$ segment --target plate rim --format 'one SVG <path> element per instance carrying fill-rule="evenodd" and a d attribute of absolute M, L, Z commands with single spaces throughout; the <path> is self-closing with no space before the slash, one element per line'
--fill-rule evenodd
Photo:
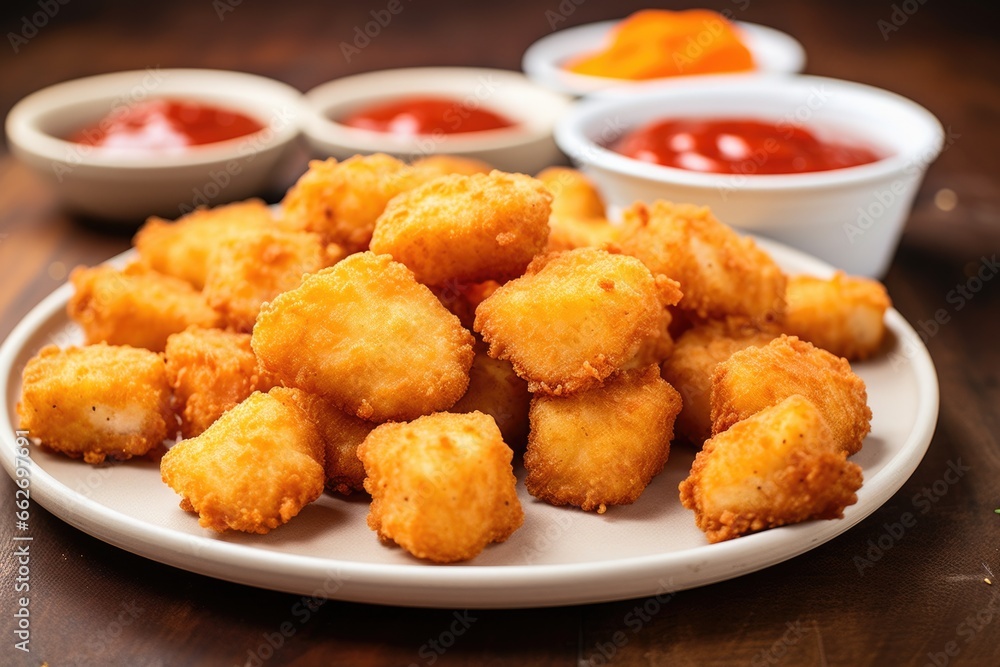
<path fill-rule="evenodd" d="M 893 307 L 886 314 L 886 326 L 902 343 L 910 343 L 907 359 L 917 378 L 917 409 L 906 440 L 873 478 L 866 478 L 857 503 L 847 508 L 843 520 L 814 521 L 773 529 L 716 544 L 706 544 L 677 551 L 588 562 L 498 565 L 403 563 L 375 563 L 322 558 L 221 541 L 205 535 L 195 536 L 134 518 L 99 503 L 67 487 L 32 462 L 31 497 L 55 516 L 100 540 L 143 557 L 195 573 L 262 588 L 349 601 L 417 607 L 532 608 L 622 600 L 698 587 L 748 574 L 795 557 L 845 533 L 883 505 L 917 469 L 932 440 L 939 410 L 939 387 L 933 362 L 919 335 Z M 14 363 L 32 336 L 64 308 L 73 288 L 66 282 L 37 304 L 14 328 L 0 347 L 0 384 L 6 401 L 0 413 L 0 461 L 10 477 L 14 477 L 16 433 L 6 403 L 15 375 Z M 831 275 L 835 268 L 805 253 L 770 240 L 748 235 L 779 262 L 798 266 L 789 272 Z M 671 573 L 667 587 L 661 575 L 655 592 L 651 577 L 681 568 L 688 570 L 678 582 Z M 106 263 L 121 264 L 136 256 L 134 248 L 109 259 Z M 621 586 L 587 589 L 596 580 L 617 580 Z M 325 589 L 332 576 L 337 585 L 333 592 Z M 288 578 L 277 583 L 276 574 Z"/>

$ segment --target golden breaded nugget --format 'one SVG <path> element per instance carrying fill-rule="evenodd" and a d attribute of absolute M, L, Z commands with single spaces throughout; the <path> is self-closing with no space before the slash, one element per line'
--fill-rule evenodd
<path fill-rule="evenodd" d="M 164 455 L 160 467 L 163 481 L 182 497 L 181 508 L 198 514 L 200 526 L 222 532 L 228 529 L 264 534 L 288 521 L 322 494 L 324 482 L 324 451 L 318 432 L 306 415 L 286 393 L 292 390 L 277 388 L 268 394 L 256 392 L 220 417 L 215 423 L 199 436 L 179 442 Z"/>
<path fill-rule="evenodd" d="M 500 287 L 500 283 L 493 281 L 487 281 L 480 283 L 450 283 L 437 287 L 431 287 L 432 291 L 446 308 L 458 317 L 464 327 L 471 330 L 474 326 L 475 312 L 481 302 L 487 298 Z"/>
<path fill-rule="evenodd" d="M 314 160 L 309 163 L 309 169 L 287 193 L 282 203 L 281 225 L 289 229 L 319 233 L 327 242 L 337 243 L 348 253 L 362 251 L 368 248 L 377 219 L 393 197 L 424 182 L 413 168 L 384 153 L 365 156 L 358 155 L 341 162 L 331 158 L 324 161 Z"/>
<path fill-rule="evenodd" d="M 384 540 L 392 540 L 416 557 L 444 563 L 466 560 L 476 557 L 489 543 L 505 541 L 523 522 L 524 515 L 515 488 L 516 482 L 511 465 L 512 451 L 503 441 L 499 430 L 491 417 L 475 412 L 461 415 L 442 413 L 421 417 L 409 423 L 388 423 L 375 428 L 357 450 L 367 474 L 364 487 L 373 496 L 367 523 Z"/>
<path fill-rule="evenodd" d="M 594 184 L 580 171 L 566 167 L 549 167 L 538 173 L 536 178 L 543 183 L 553 196 L 551 207 L 553 217 L 559 219 L 587 220 L 594 219 L 606 219 L 606 211 L 604 203 Z"/>
<path fill-rule="evenodd" d="M 717 365 L 713 376 L 711 394 L 711 415 L 714 435 L 723 432 L 736 423 L 795 394 L 800 394 L 814 403 L 824 417 L 840 447 L 850 455 L 860 450 L 864 439 L 870 430 L 871 411 L 868 406 L 865 383 L 852 371 L 848 362 L 795 337 L 782 335 L 764 346 L 747 348 L 733 354 L 725 361 Z"/>
<path fill-rule="evenodd" d="M 803 396 L 793 395 L 720 433 L 707 441 L 695 460 L 689 477 L 679 485 L 681 503 L 694 511 L 696 523 L 713 544 L 752 532 L 808 520 L 842 518 L 844 508 L 857 502 L 856 492 L 862 484 L 862 468 L 848 461 L 817 407 Z"/>
<path fill-rule="evenodd" d="M 662 376 L 681 393 L 683 406 L 676 423 L 677 434 L 699 448 L 712 434 L 712 425 L 710 401 L 712 380 L 717 365 L 730 357 L 733 353 L 751 346 L 759 347 L 767 344 L 777 336 L 774 332 L 762 331 L 750 326 L 732 326 L 720 321 L 709 321 L 697 325 L 686 331 L 677 339 L 672 353 L 662 364 Z"/>
<path fill-rule="evenodd" d="M 847 275 L 839 270 L 831 279 L 825 280 L 809 276 L 797 276 L 789 278 L 786 293 L 787 308 L 782 326 L 786 333 L 794 335 L 834 354 L 852 360 L 861 360 L 869 357 L 879 349 L 885 334 L 884 314 L 891 305 L 891 301 L 883 285 L 877 281 Z"/>
<path fill-rule="evenodd" d="M 587 219 L 559 218 L 552 217 L 550 221 L 550 233 L 545 252 L 568 250 L 584 247 L 604 248 L 615 247 L 620 237 L 621 228 L 612 224 L 607 219 Z"/>
<path fill-rule="evenodd" d="M 253 331 L 252 346 L 263 366 L 284 384 L 322 395 L 346 412 L 371 421 L 406 420 L 451 407 L 467 389 L 473 356 L 473 336 L 462 327 L 457 317 L 446 310 L 428 288 L 416 282 L 411 271 L 388 256 L 368 252 L 355 254 L 305 279 L 300 287 L 282 294 L 263 307 Z"/>
<path fill-rule="evenodd" d="M 140 256 L 140 261 L 157 272 L 183 279 L 199 290 L 203 288 L 209 266 L 209 255 L 213 249 L 231 235 L 253 230 L 263 230 L 274 226 L 274 216 L 264 202 L 258 199 L 243 201 L 216 207 L 198 209 L 172 222 L 155 217 L 150 218 L 134 237 L 133 242 Z"/>
<path fill-rule="evenodd" d="M 325 454 L 325 478 L 326 489 L 348 496 L 354 491 L 363 491 L 365 475 L 364 467 L 357 455 L 357 449 L 377 424 L 349 415 L 318 395 L 299 390 L 284 390 L 307 415 L 316 427 L 324 444 Z M 275 389 L 275 394 L 283 390 Z"/>
<path fill-rule="evenodd" d="M 674 346 L 674 342 L 670 332 L 670 328 L 673 317 L 670 308 L 663 307 L 661 311 L 658 325 L 658 334 L 645 340 L 634 357 L 624 364 L 622 368 L 628 370 L 644 368 L 651 364 L 660 364 L 672 354 Z"/>
<path fill-rule="evenodd" d="M 531 391 L 559 395 L 583 390 L 596 386 L 636 355 L 645 340 L 659 335 L 663 305 L 676 302 L 680 295 L 674 282 L 660 276 L 655 278 L 640 261 L 624 255 L 613 255 L 600 249 L 579 249 L 539 257 L 531 263 L 525 275 L 500 287 L 477 308 L 475 327 L 490 346 L 490 356 L 511 361 L 517 374 L 527 380 Z"/>
<path fill-rule="evenodd" d="M 162 356 L 144 349 L 112 346 L 103 343 L 80 348 L 74 347 L 62 350 L 55 346 L 46 346 L 27 363 L 23 372 L 21 399 L 17 405 L 20 427 L 52 449 L 93 464 L 101 463 L 108 457 L 122 460 L 144 455 L 175 434 L 177 429 L 176 418 L 170 406 L 170 389 Z"/>
<path fill-rule="evenodd" d="M 186 438 L 197 436 L 205 430 L 225 412 L 244 400 L 256 390 L 267 391 L 271 384 L 261 371 L 250 344 L 250 334 L 192 327 L 183 332 L 171 335 L 167 340 L 165 353 L 167 375 L 174 394 L 174 405 L 181 419 L 181 433 Z"/>
<path fill-rule="evenodd" d="M 439 154 L 426 157 L 413 161 L 412 166 L 422 181 L 428 181 L 443 176 L 455 174 L 470 175 L 479 173 L 487 174 L 493 170 L 492 166 L 480 160 L 466 157 Z"/>
<path fill-rule="evenodd" d="M 523 460 L 528 474 L 524 482 L 530 494 L 554 505 L 572 505 L 604 514 L 607 505 L 625 505 L 636 501 L 653 477 L 661 471 L 668 458 L 674 421 L 681 408 L 681 396 L 660 376 L 658 366 L 651 365 L 646 368 L 623 372 L 599 387 L 565 397 L 536 395 L 531 402 L 529 444 Z"/>
<path fill-rule="evenodd" d="M 211 256 L 211 264 L 203 292 L 209 304 L 218 311 L 225 325 L 237 331 L 247 332 L 251 331 L 262 304 L 281 293 L 297 287 L 305 274 L 312 273 L 331 265 L 343 258 L 343 251 L 335 244 L 324 245 L 317 234 L 271 229 L 231 236 L 219 244 Z"/>
<path fill-rule="evenodd" d="M 475 348 L 475 356 L 470 372 L 469 386 L 465 394 L 449 411 L 457 414 L 477 411 L 492 416 L 503 436 L 504 441 L 514 450 L 522 449 L 526 442 L 529 425 L 528 415 L 531 398 L 526 381 L 517 376 L 510 362 L 493 358 L 488 355 L 486 345 L 477 341 Z"/>
<path fill-rule="evenodd" d="M 759 323 L 779 320 L 784 311 L 786 278 L 775 262 L 749 238 L 740 236 L 734 231 L 714 218 L 707 207 L 657 201 L 650 206 L 638 202 L 624 212 L 624 227 L 619 245 L 624 252 L 639 258 L 655 274 L 662 274 L 679 282 L 684 296 L 678 305 L 702 318 L 722 318 L 728 316 L 745 316 Z"/>
<path fill-rule="evenodd" d="M 494 171 L 488 174 L 446 176 L 426 183 L 394 199 L 377 221 L 371 243 L 371 251 L 388 254 L 411 269 L 422 284 L 439 286 L 452 282 L 502 281 L 521 275 L 533 257 L 544 249 L 548 236 L 551 195 L 541 183 L 527 176 Z"/>
<path fill-rule="evenodd" d="M 157 273 L 145 267 L 134 264 L 120 271 L 110 266 L 103 265 L 90 268 L 76 267 L 69 276 L 75 290 L 67 305 L 68 316 L 83 328 L 88 343 L 106 342 L 113 345 L 128 345 L 163 352 L 168 337 L 193 325 L 208 328 L 219 326 L 219 316 L 208 304 L 203 296 L 183 280 Z"/>

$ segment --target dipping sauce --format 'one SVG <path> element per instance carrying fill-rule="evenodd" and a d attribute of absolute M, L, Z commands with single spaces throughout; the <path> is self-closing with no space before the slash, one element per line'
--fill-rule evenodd
<path fill-rule="evenodd" d="M 682 11 L 658 10 L 640 10 L 613 26 L 608 43 L 602 50 L 577 57 L 564 64 L 566 69 L 577 74 L 632 80 L 643 80 L 684 75 L 749 71 L 755 69 L 753 57 L 736 27 L 721 14 L 710 10 L 695 9 Z"/>
<path fill-rule="evenodd" d="M 516 123 L 501 115 L 478 107 L 464 101 L 442 97 L 409 97 L 369 106 L 336 121 L 350 127 L 404 136 L 428 135 L 440 133 L 455 134 L 499 129 L 513 127 Z"/>
<path fill-rule="evenodd" d="M 638 160 L 691 171 L 730 174 L 786 174 L 824 171 L 868 164 L 884 157 L 872 149 L 854 142 L 835 142 L 819 139 L 808 130 L 785 123 L 776 124 L 746 119 L 673 119 L 658 121 L 633 131 L 610 146 L 612 150 Z"/>
<path fill-rule="evenodd" d="M 95 124 L 81 129 L 69 136 L 68 140 L 79 144 L 126 151 L 176 152 L 190 146 L 210 144 L 249 135 L 263 129 L 264 125 L 253 118 L 233 110 L 188 100 L 154 99 L 115 109 Z"/>

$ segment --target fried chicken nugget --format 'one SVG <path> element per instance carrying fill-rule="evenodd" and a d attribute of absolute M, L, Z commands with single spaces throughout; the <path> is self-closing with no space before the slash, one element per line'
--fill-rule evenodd
<path fill-rule="evenodd" d="M 487 298 L 500 287 L 500 283 L 493 281 L 485 281 L 481 283 L 450 283 L 436 287 L 431 287 L 432 291 L 446 308 L 458 317 L 464 327 L 471 330 L 474 324 L 475 312 L 481 302 Z"/>
<path fill-rule="evenodd" d="M 550 232 L 546 252 L 572 249 L 582 247 L 603 247 L 616 241 L 620 228 L 608 222 L 603 200 L 592 182 L 578 170 L 565 167 L 550 167 L 538 173 L 536 178 L 544 184 L 553 195 L 551 207 L 552 211 L 549 221 Z"/>
<path fill-rule="evenodd" d="M 808 276 L 789 277 L 786 293 L 787 307 L 783 324 L 785 332 L 803 339 L 838 356 L 851 360 L 866 359 L 877 351 L 885 336 L 884 314 L 892 304 L 884 286 L 879 282 L 864 278 L 848 276 L 839 270 L 832 279 L 826 280 Z"/>
<path fill-rule="evenodd" d="M 181 419 L 181 433 L 186 438 L 195 437 L 204 431 L 224 413 L 247 398 L 255 391 L 267 391 L 274 383 L 260 368 L 250 344 L 250 335 L 222 330 L 191 327 L 183 332 L 171 335 L 167 340 L 165 353 L 167 375 L 174 394 L 174 405 Z"/>
<path fill-rule="evenodd" d="M 428 288 L 416 282 L 411 271 L 388 256 L 365 252 L 350 256 L 334 266 L 307 277 L 299 288 L 283 293 L 263 307 L 253 331 L 252 346 L 265 368 L 284 384 L 322 395 L 344 411 L 370 421 L 406 420 L 451 407 L 466 391 L 473 357 L 473 336 L 462 327 L 457 317 L 447 311 Z"/>
<path fill-rule="evenodd" d="M 160 274 L 138 264 L 134 264 L 121 271 L 110 266 L 102 265 L 90 268 L 78 267 L 71 272 L 70 279 L 76 290 L 67 304 L 68 316 L 82 327 L 88 343 L 106 342 L 113 345 L 127 345 L 146 348 L 153 351 L 163 351 L 168 337 L 193 325 L 208 328 L 219 326 L 219 316 L 208 304 L 204 297 L 186 282 L 177 278 Z"/>
<path fill-rule="evenodd" d="M 621 235 L 620 246 L 623 252 L 639 258 L 655 274 L 662 274 L 678 281 L 684 296 L 678 305 L 703 319 L 742 315 L 759 323 L 777 320 L 784 313 L 786 278 L 775 262 L 749 238 L 743 237 L 713 217 L 708 207 L 658 201 L 650 205 L 637 203 L 623 213 L 624 228 Z"/>
<path fill-rule="evenodd" d="M 295 390 L 276 388 L 266 394 L 257 392 L 224 414 L 210 427 L 199 436 L 176 443 L 162 458 L 160 468 L 163 481 L 182 497 L 181 508 L 198 514 L 200 526 L 222 532 L 228 529 L 264 534 L 288 521 L 322 494 L 324 482 L 324 451 L 317 429 L 289 394 Z"/>
<path fill-rule="evenodd" d="M 641 262 L 634 258 L 597 249 L 577 249 L 538 257 L 529 266 L 525 275 L 498 288 L 476 311 L 475 328 L 489 345 L 490 356 L 511 361 L 517 374 L 528 381 L 530 391 L 558 395 L 567 394 L 597 386 L 638 353 L 644 342 L 659 335 L 663 306 L 677 301 L 681 297 L 674 282 L 660 276 L 655 278 Z"/>
<path fill-rule="evenodd" d="M 364 490 L 365 469 L 357 455 L 357 449 L 377 424 L 349 415 L 318 395 L 295 389 L 289 395 L 307 415 L 316 427 L 324 444 L 325 454 L 325 484 L 327 489 L 346 496 L 353 492 Z"/>
<path fill-rule="evenodd" d="M 143 455 L 175 435 L 177 428 L 176 418 L 170 406 L 170 389 L 162 356 L 144 349 L 114 346 L 101 343 L 80 348 L 74 347 L 63 350 L 55 346 L 46 346 L 24 366 L 21 401 L 16 405 L 21 427 L 51 449 L 93 464 L 101 463 L 108 457 L 123 460 Z"/>
<path fill-rule="evenodd" d="M 708 440 L 697 455 L 690 474 L 679 486 L 681 504 L 695 512 L 696 523 L 712 544 L 764 529 L 816 519 L 842 518 L 844 508 L 857 502 L 856 492 L 862 484 L 862 468 L 849 462 L 818 408 L 804 396 L 792 395 L 772 407 L 767 408 Z"/>
<path fill-rule="evenodd" d="M 557 219 L 573 219 L 577 220 L 606 219 L 606 209 L 602 198 L 593 183 L 580 171 L 566 167 L 549 167 L 538 173 L 535 178 L 542 182 L 553 195 L 551 207 L 553 217 Z"/>
<path fill-rule="evenodd" d="M 548 237 L 551 194 L 539 181 L 523 175 L 494 171 L 489 174 L 455 175 L 438 178 L 399 196 L 391 201 L 377 221 L 371 243 L 371 251 L 388 254 L 411 269 L 422 284 L 437 286 L 453 282 L 504 281 L 521 275 L 533 257 L 544 249 Z"/>
<path fill-rule="evenodd" d="M 588 511 L 605 512 L 608 505 L 625 505 L 636 501 L 653 477 L 661 471 L 668 458 L 674 421 L 681 408 L 681 396 L 660 375 L 657 365 L 651 365 L 646 368 L 620 373 L 602 386 L 565 397 L 536 395 L 531 402 L 529 445 L 524 457 L 524 465 L 528 473 L 525 483 L 530 494 L 554 505 L 574 505 Z"/>
<path fill-rule="evenodd" d="M 474 411 L 468 414 L 439 413 L 419 418 L 409 423 L 388 423 L 375 428 L 357 450 L 367 474 L 364 487 L 373 496 L 367 523 L 384 540 L 392 540 L 416 557 L 446 563 L 472 559 L 490 543 L 505 541 L 523 522 L 524 514 L 515 490 L 516 483 L 511 464 L 513 453 L 504 443 L 499 430 L 491 417 Z"/>
<path fill-rule="evenodd" d="M 865 382 L 852 371 L 848 362 L 795 337 L 783 335 L 760 347 L 749 347 L 733 354 L 725 361 L 717 365 L 713 376 L 711 394 L 711 415 L 714 435 L 724 432 L 734 424 L 780 402 L 789 396 L 799 394 L 813 402 L 829 425 L 836 443 L 850 456 L 860 450 L 864 439 L 870 430 L 871 411 L 868 405 Z"/>
<path fill-rule="evenodd" d="M 329 243 L 337 243 L 348 253 L 367 250 L 376 221 L 392 198 L 420 184 L 423 180 L 413 168 L 384 153 L 364 156 L 355 156 L 341 162 L 331 158 L 324 161 L 314 160 L 309 163 L 309 168 L 289 190 L 282 202 L 281 225 L 288 229 L 318 233 Z"/>
<path fill-rule="evenodd" d="M 662 364 L 662 376 L 681 393 L 684 405 L 677 419 L 676 426 L 677 434 L 699 448 L 712 434 L 712 425 L 710 401 L 713 374 L 718 364 L 726 360 L 734 353 L 751 346 L 759 347 L 768 344 L 778 334 L 768 331 L 761 331 L 751 326 L 733 326 L 721 321 L 710 321 L 696 325 L 686 331 L 677 339 L 672 353 Z"/>
<path fill-rule="evenodd" d="M 411 165 L 422 182 L 433 180 L 442 176 L 457 174 L 467 175 L 480 174 L 487 174 L 493 170 L 492 166 L 485 162 L 476 159 L 458 156 L 440 154 L 426 157 L 413 161 Z"/>
<path fill-rule="evenodd" d="M 203 293 L 208 302 L 220 315 L 226 326 L 238 331 L 247 332 L 251 331 L 262 304 L 281 293 L 297 287 L 305 274 L 312 273 L 331 265 L 343 258 L 344 252 L 335 244 L 323 244 L 318 234 L 269 229 L 231 236 L 220 243 L 211 255 L 211 266 L 208 272 Z"/>
<path fill-rule="evenodd" d="M 531 398 L 526 381 L 517 376 L 510 362 L 489 357 L 486 345 L 477 341 L 474 360 L 470 372 L 469 386 L 465 394 L 449 411 L 458 414 L 478 411 L 492 416 L 503 436 L 504 441 L 514 449 L 522 449 L 526 441 L 529 425 L 529 409 Z"/>
<path fill-rule="evenodd" d="M 198 290 L 203 289 L 209 266 L 209 256 L 214 248 L 230 236 L 252 230 L 263 230 L 274 226 L 274 216 L 264 202 L 258 199 L 249 200 L 210 208 L 197 209 L 173 222 L 154 217 L 150 218 L 134 237 L 133 242 L 140 256 L 140 262 L 158 272 L 185 280 Z"/>

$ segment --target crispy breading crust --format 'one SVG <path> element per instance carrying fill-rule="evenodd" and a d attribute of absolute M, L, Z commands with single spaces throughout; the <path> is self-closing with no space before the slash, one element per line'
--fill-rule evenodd
<path fill-rule="evenodd" d="M 853 360 L 863 360 L 877 352 L 885 336 L 884 314 L 892 304 L 884 286 L 876 281 L 847 275 L 839 270 L 831 279 L 826 280 L 808 276 L 796 276 L 789 278 L 786 293 L 787 308 L 782 326 L 785 332 L 803 339 L 838 356 Z"/>
<path fill-rule="evenodd" d="M 523 523 L 524 515 L 515 490 L 516 482 L 511 465 L 512 451 L 504 444 L 499 430 L 490 416 L 475 412 L 461 415 L 442 413 L 422 417 L 409 423 L 387 423 L 374 429 L 357 450 L 367 473 L 365 488 L 373 496 L 367 523 L 384 540 L 392 540 L 416 557 L 444 563 L 466 560 L 477 556 L 490 542 L 503 542 Z"/>
<path fill-rule="evenodd" d="M 317 430 L 289 394 L 295 390 L 276 388 L 267 394 L 257 392 L 226 413 L 201 435 L 177 443 L 163 457 L 160 468 L 163 481 L 182 497 L 181 508 L 198 513 L 200 526 L 222 532 L 228 529 L 264 534 L 288 521 L 322 494 L 324 482 L 324 450 Z"/>
<path fill-rule="evenodd" d="M 470 372 L 470 382 L 467 391 L 449 411 L 455 413 L 467 413 L 478 411 L 493 417 L 503 436 L 505 443 L 516 451 L 522 451 L 526 443 L 529 427 L 529 409 L 531 398 L 526 381 L 516 375 L 510 362 L 489 357 L 485 344 L 477 341 L 474 360 Z"/>
<path fill-rule="evenodd" d="M 299 285 L 304 275 L 328 267 L 344 257 L 343 251 L 335 244 L 324 245 L 317 234 L 270 229 L 230 236 L 213 251 L 203 293 L 207 301 L 220 315 L 226 326 L 238 331 L 251 332 L 262 304 Z"/>
<path fill-rule="evenodd" d="M 48 447 L 74 458 L 82 457 L 87 463 L 97 464 L 109 457 L 122 460 L 146 454 L 177 432 L 177 420 L 170 406 L 170 388 L 162 355 L 143 349 L 102 344 L 60 350 L 57 346 L 46 346 L 26 364 L 22 378 L 22 396 L 16 407 L 21 427 Z"/>
<path fill-rule="evenodd" d="M 620 242 L 621 251 L 639 258 L 655 274 L 659 273 L 678 281 L 684 296 L 678 305 L 702 318 L 722 318 L 728 316 L 744 316 L 761 323 L 779 320 L 784 312 L 786 278 L 775 262 L 749 238 L 743 237 L 714 218 L 707 207 L 658 201 L 650 205 L 637 203 L 623 213 L 623 229 Z"/>
<path fill-rule="evenodd" d="M 354 491 L 363 491 L 365 475 L 364 467 L 357 455 L 357 449 L 367 436 L 378 425 L 347 414 L 328 401 L 315 394 L 295 389 L 290 396 L 315 425 L 324 445 L 325 453 L 325 476 L 327 489 L 348 496 Z"/>
<path fill-rule="evenodd" d="M 714 435 L 723 432 L 736 423 L 795 394 L 802 394 L 819 408 L 839 445 L 850 455 L 860 450 L 865 436 L 869 433 L 872 414 L 868 405 L 865 382 L 852 371 L 848 362 L 795 337 L 782 335 L 764 346 L 747 348 L 733 354 L 725 361 L 717 365 L 713 376 L 711 394 L 711 415 Z"/>
<path fill-rule="evenodd" d="M 489 344 L 491 357 L 510 360 L 517 374 L 528 381 L 530 391 L 560 395 L 595 387 L 635 356 L 645 341 L 661 334 L 662 308 L 681 297 L 674 282 L 660 276 L 655 278 L 637 259 L 623 255 L 613 255 L 603 250 L 586 248 L 540 256 L 529 265 L 525 275 L 502 286 L 480 304 L 476 312 L 475 328 Z"/>
<path fill-rule="evenodd" d="M 411 269 L 422 284 L 437 286 L 453 282 L 504 281 L 521 275 L 533 257 L 544 249 L 548 236 L 551 195 L 541 183 L 527 176 L 494 171 L 489 174 L 453 175 L 435 179 L 392 200 L 377 221 L 371 243 L 371 251 L 388 254 Z"/>
<path fill-rule="evenodd" d="M 78 267 L 71 272 L 70 281 L 76 289 L 67 304 L 67 315 L 83 329 L 88 344 L 106 342 L 112 345 L 129 345 L 159 352 L 164 350 L 167 338 L 172 334 L 180 332 L 192 325 L 210 328 L 219 325 L 219 316 L 208 304 L 203 296 L 183 280 L 157 273 L 135 263 L 121 271 L 106 265 L 89 268 Z"/>
<path fill-rule="evenodd" d="M 736 352 L 751 346 L 762 346 L 768 344 L 777 334 L 771 331 L 761 331 L 753 327 L 732 326 L 722 321 L 710 321 L 696 325 L 682 334 L 675 343 L 672 354 L 664 361 L 661 368 L 663 377 L 679 391 L 683 400 L 683 407 L 677 419 L 676 432 L 698 448 L 712 435 L 712 424 L 710 403 L 712 380 L 716 366 Z"/>
<path fill-rule="evenodd" d="M 319 233 L 327 243 L 337 243 L 348 253 L 367 250 L 376 221 L 392 198 L 422 183 L 423 179 L 413 168 L 384 153 L 364 156 L 358 155 L 341 162 L 331 158 L 324 161 L 314 160 L 309 163 L 309 168 L 289 190 L 282 202 L 282 214 L 279 224 L 288 229 Z"/>
<path fill-rule="evenodd" d="M 843 508 L 857 501 L 856 492 L 862 484 L 862 469 L 846 459 L 818 408 L 803 396 L 793 395 L 741 422 L 708 440 L 696 457 L 690 475 L 679 486 L 681 503 L 694 511 L 696 523 L 712 544 L 769 528 L 815 519 L 843 518 Z"/>
<path fill-rule="evenodd" d="M 167 340 L 165 355 L 167 375 L 173 391 L 175 408 L 181 419 L 181 433 L 186 438 L 197 436 L 209 427 L 225 412 L 244 400 L 256 390 L 265 391 L 271 387 L 262 374 L 250 345 L 250 335 L 222 330 L 191 327 L 183 332 L 171 335 Z"/>
<path fill-rule="evenodd" d="M 553 196 L 551 207 L 552 211 L 549 221 L 550 231 L 546 252 L 568 250 L 581 247 L 604 247 L 617 241 L 620 228 L 608 221 L 604 203 L 597 189 L 589 179 L 577 170 L 565 167 L 549 167 L 538 173 L 536 178 L 544 184 Z"/>
<path fill-rule="evenodd" d="M 462 327 L 457 317 L 447 311 L 428 288 L 417 283 L 409 269 L 387 256 L 367 252 L 352 255 L 334 266 L 307 277 L 300 287 L 280 295 L 262 308 L 253 332 L 252 345 L 263 367 L 287 385 L 320 394 L 348 413 L 371 421 L 406 420 L 451 407 L 467 389 L 473 356 L 473 336 Z"/>
<path fill-rule="evenodd" d="M 481 173 L 486 175 L 493 170 L 492 166 L 485 162 L 472 158 L 441 154 L 426 157 L 413 161 L 411 165 L 422 181 L 429 181 L 443 176 L 455 174 L 470 175 Z"/>
<path fill-rule="evenodd" d="M 203 288 L 210 264 L 210 255 L 214 248 L 232 235 L 254 230 L 266 230 L 274 225 L 274 217 L 267 205 L 258 198 L 211 208 L 197 209 L 173 222 L 154 217 L 149 219 L 134 237 L 133 242 L 143 264 L 158 272 L 185 280 L 198 290 Z"/>
<path fill-rule="evenodd" d="M 638 498 L 654 476 L 661 471 L 668 458 L 675 417 L 681 409 L 681 397 L 660 375 L 657 365 L 620 373 L 600 387 L 565 397 L 536 395 L 531 402 L 529 444 L 523 460 L 528 474 L 524 482 L 530 494 L 554 505 L 572 505 L 603 514 L 608 505 L 632 504 Z"/>

